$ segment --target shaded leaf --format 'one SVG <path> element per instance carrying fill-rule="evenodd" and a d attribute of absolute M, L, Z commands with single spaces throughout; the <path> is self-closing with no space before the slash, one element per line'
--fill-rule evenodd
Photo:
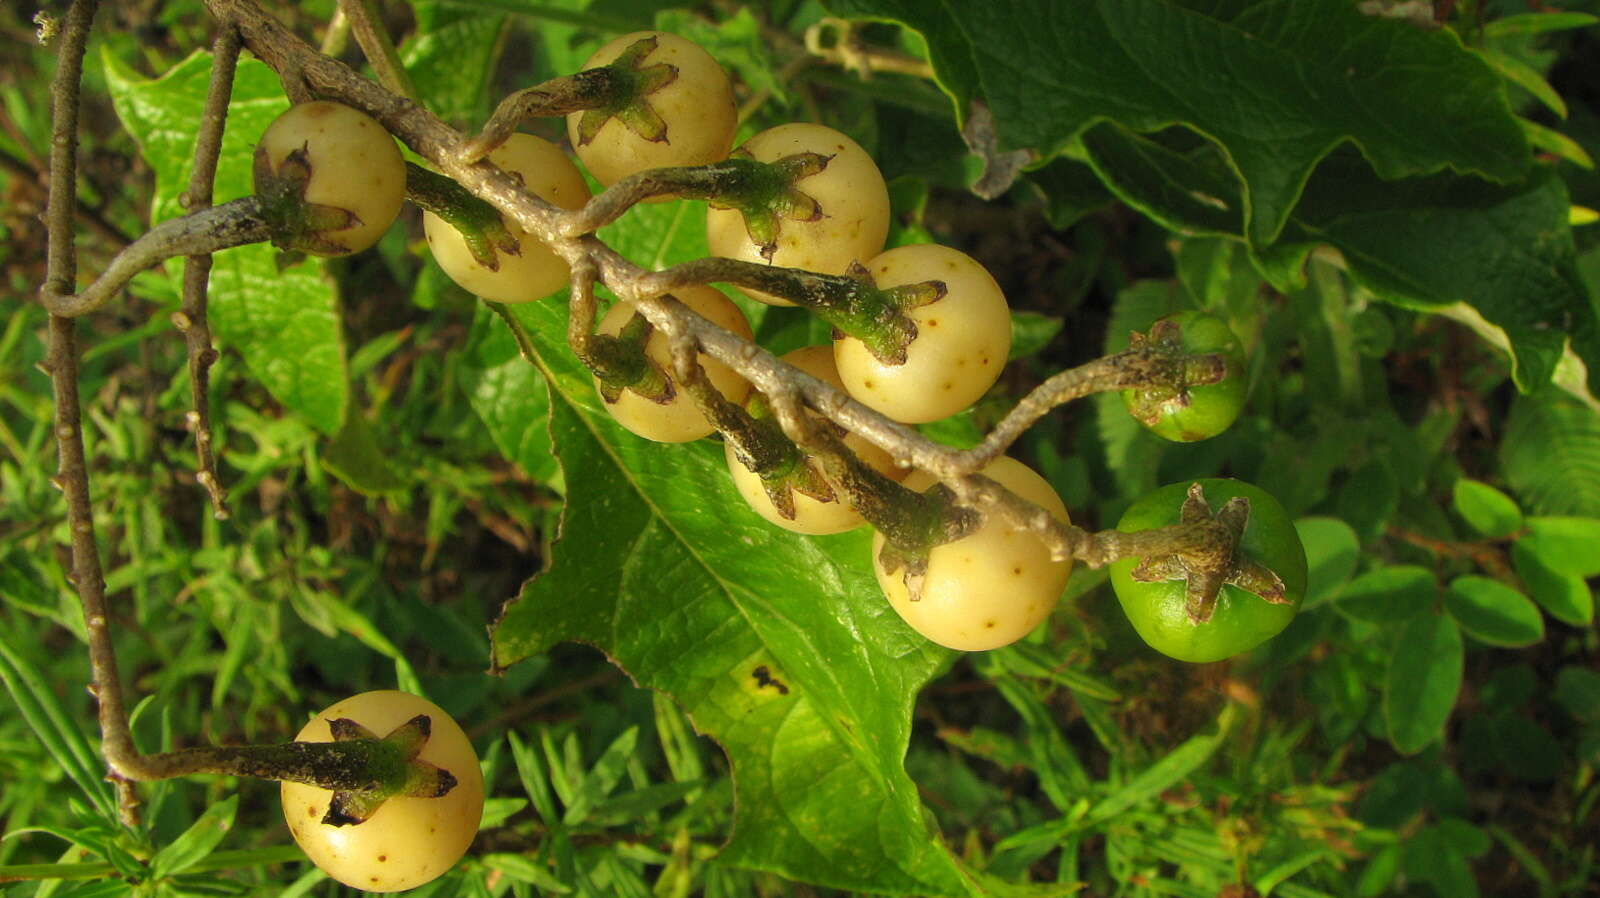
<path fill-rule="evenodd" d="M 1522 514 L 1515 502 L 1508 495 L 1483 482 L 1462 478 L 1453 485 L 1452 494 L 1455 509 L 1481 536 L 1492 538 L 1508 536 L 1522 525 Z"/>
<path fill-rule="evenodd" d="M 993 112 L 1003 148 L 1033 147 L 1045 158 L 1098 121 L 1108 120 L 1139 133 L 1180 123 L 1220 145 L 1242 180 L 1247 233 L 1253 245 L 1271 244 L 1281 229 L 1310 171 L 1329 150 L 1345 141 L 1356 143 L 1381 176 L 1390 179 L 1453 168 L 1504 181 L 1516 180 L 1528 168 L 1529 150 L 1499 88 L 1498 75 L 1447 31 L 1423 31 L 1403 23 L 1363 16 L 1346 0 L 1274 0 L 1249 4 L 1207 4 L 1205 9 L 1156 0 L 1008 0 L 984 3 L 930 4 L 907 0 L 829 0 L 828 7 L 840 15 L 893 19 L 923 32 L 937 76 L 963 117 L 973 99 L 983 99 Z M 1071 27 L 1040 28 L 1047 22 L 1071 22 Z"/>
<path fill-rule="evenodd" d="M 1384 690 L 1384 714 L 1390 741 L 1402 754 L 1415 754 L 1439 738 L 1455 704 L 1464 673 L 1464 650 L 1459 628 L 1453 619 L 1440 615 L 1424 615 L 1411 620 L 1400 630 L 1390 657 Z"/>
<path fill-rule="evenodd" d="M 217 344 L 238 350 L 252 372 L 278 400 L 301 415 L 323 434 L 336 434 L 343 420 L 347 394 L 345 350 L 336 294 L 318 259 L 308 259 L 279 272 L 276 249 L 266 243 L 229 249 L 215 255 L 210 284 L 209 320 Z M 208 53 L 194 53 L 158 79 L 145 80 L 108 52 L 102 54 L 108 85 L 119 118 L 156 174 L 156 194 L 151 214 L 152 223 L 183 215 L 178 197 L 187 187 L 192 161 L 195 124 L 201 117 L 212 65 Z M 219 203 L 251 193 L 250 162 L 259 134 L 288 104 L 277 76 L 262 63 L 248 57 L 239 61 L 216 180 L 216 199 Z M 169 266 L 176 279 L 182 263 Z"/>
<path fill-rule="evenodd" d="M 1534 600 L 1556 619 L 1574 626 L 1588 626 L 1594 619 L 1594 602 L 1593 591 L 1582 576 L 1562 572 L 1555 569 L 1540 555 L 1546 544 L 1535 537 L 1527 537 L 1516 541 L 1511 548 L 1511 557 L 1515 571 Z"/>
<path fill-rule="evenodd" d="M 1530 513 L 1600 515 L 1600 413 L 1553 389 L 1530 396 L 1518 396 L 1513 402 L 1499 450 L 1500 459 L 1508 484 Z"/>
<path fill-rule="evenodd" d="M 1378 568 L 1359 576 L 1339 591 L 1335 607 L 1341 612 L 1356 619 L 1380 623 L 1407 620 L 1428 609 L 1437 596 L 1437 584 L 1433 572 L 1425 568 L 1409 565 L 1393 565 Z"/>
<path fill-rule="evenodd" d="M 1353 529 L 1342 520 L 1330 517 L 1307 517 L 1295 521 L 1295 527 L 1306 550 L 1308 565 L 1306 600 L 1308 606 L 1318 602 L 1346 583 L 1356 569 L 1360 548 L 1358 539 Z"/>
<path fill-rule="evenodd" d="M 1546 565 L 1558 573 L 1587 578 L 1600 575 L 1600 554 L 1594 550 L 1600 545 L 1600 518 L 1568 516 L 1540 516 L 1527 519 L 1529 535 L 1519 542 L 1527 542 Z"/>
<path fill-rule="evenodd" d="M 1574 665 L 1569 665 L 1560 670 L 1556 680 L 1555 698 L 1573 717 L 1581 721 L 1600 721 L 1600 673 Z"/>
<path fill-rule="evenodd" d="M 1453 579 L 1446 592 L 1446 607 L 1465 632 L 1481 642 L 1502 647 L 1519 647 L 1535 644 L 1544 638 L 1543 618 L 1534 603 L 1524 595 L 1499 581 L 1476 575 L 1469 575 Z"/>

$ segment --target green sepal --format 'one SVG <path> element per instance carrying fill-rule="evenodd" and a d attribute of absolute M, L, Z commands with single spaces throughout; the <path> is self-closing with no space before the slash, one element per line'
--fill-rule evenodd
<path fill-rule="evenodd" d="M 597 98 L 597 104 L 580 115 L 578 126 L 579 146 L 585 146 L 592 142 L 607 122 L 615 117 L 631 132 L 642 139 L 654 142 L 668 142 L 667 124 L 646 98 L 676 80 L 679 71 L 674 65 L 663 63 L 641 67 L 644 59 L 654 52 L 658 44 L 656 36 L 649 36 L 633 43 L 609 65 L 600 68 L 610 76 L 596 82 L 604 85 L 604 95 Z"/>

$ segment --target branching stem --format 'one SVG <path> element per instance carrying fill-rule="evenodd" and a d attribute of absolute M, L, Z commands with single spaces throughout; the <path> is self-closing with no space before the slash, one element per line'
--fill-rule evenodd
<path fill-rule="evenodd" d="M 260 202 L 255 196 L 248 196 L 217 206 L 209 207 L 158 224 L 116 255 L 98 278 L 76 296 L 66 292 L 61 281 L 48 280 L 40 299 L 52 314 L 70 318 L 85 315 L 106 305 L 138 274 L 171 258 L 209 254 L 218 250 L 266 240 L 271 236 Z"/>

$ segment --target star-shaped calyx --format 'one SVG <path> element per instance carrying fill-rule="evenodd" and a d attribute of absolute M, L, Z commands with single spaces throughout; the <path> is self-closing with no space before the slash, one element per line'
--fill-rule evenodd
<path fill-rule="evenodd" d="M 654 327 L 642 314 L 635 312 L 617 335 L 595 334 L 589 338 L 583 360 L 595 375 L 602 398 L 609 404 L 618 403 L 625 388 L 655 403 L 668 404 L 678 395 L 672 380 L 647 354 L 646 346 Z"/>
<path fill-rule="evenodd" d="M 615 118 L 640 139 L 654 142 L 669 142 L 667 124 L 648 100 L 649 96 L 677 79 L 678 68 L 665 62 L 644 66 L 643 61 L 657 49 L 658 41 L 654 35 L 634 42 L 610 64 L 601 68 L 606 74 L 605 84 L 607 96 L 597 105 L 582 112 L 578 124 L 579 145 L 590 144 L 609 120 Z"/>
<path fill-rule="evenodd" d="M 1171 320 L 1163 319 L 1155 323 L 1147 334 L 1135 331 L 1130 334 L 1129 350 L 1149 349 L 1172 354 L 1174 361 L 1170 368 L 1171 378 L 1166 382 L 1133 390 L 1128 400 L 1128 409 L 1131 415 L 1148 426 L 1153 425 L 1167 415 L 1191 406 L 1190 388 L 1216 383 L 1228 374 L 1226 358 L 1217 354 L 1191 354 L 1186 352 L 1180 326 Z"/>
<path fill-rule="evenodd" d="M 431 736 L 431 719 L 426 715 L 418 715 L 381 737 L 355 721 L 345 718 L 329 720 L 329 726 L 335 742 L 352 742 L 365 739 L 380 742 L 388 751 L 375 752 L 370 762 L 375 774 L 373 787 L 359 790 L 352 789 L 335 791 L 322 823 L 334 826 L 355 825 L 366 821 L 387 799 L 398 796 L 431 798 L 443 796 L 456 786 L 457 781 L 453 774 L 417 757 Z"/>
<path fill-rule="evenodd" d="M 1186 581 L 1186 612 L 1191 622 L 1202 625 L 1211 618 L 1222 585 L 1234 585 L 1274 604 L 1289 604 L 1283 581 L 1272 569 L 1242 555 L 1240 541 L 1250 515 L 1249 498 L 1235 496 L 1214 514 L 1204 496 L 1201 484 L 1197 482 L 1190 486 L 1180 512 L 1180 523 L 1191 524 L 1212 521 L 1222 526 L 1214 530 L 1214 536 L 1192 550 L 1168 555 L 1146 557 L 1131 572 L 1131 579 L 1142 582 L 1161 582 L 1181 579 Z"/>
<path fill-rule="evenodd" d="M 736 209 L 742 215 L 747 235 L 764 260 L 771 262 L 776 252 L 784 221 L 813 222 L 825 218 L 825 211 L 813 196 L 799 188 L 799 182 L 824 171 L 834 156 L 811 152 L 802 152 L 783 157 L 770 163 L 755 162 L 746 148 L 739 148 L 730 153 L 729 162 L 744 166 L 740 189 L 732 193 L 709 197 L 710 206 L 720 209 Z"/>
<path fill-rule="evenodd" d="M 321 255 L 344 255 L 351 248 L 329 235 L 362 225 L 360 217 L 353 211 L 338 207 L 308 202 L 304 195 L 313 173 L 306 146 L 289 152 L 275 171 L 266 147 L 258 147 L 253 159 L 254 179 L 263 207 L 263 213 L 271 226 L 272 244 L 288 252 L 305 252 Z"/>

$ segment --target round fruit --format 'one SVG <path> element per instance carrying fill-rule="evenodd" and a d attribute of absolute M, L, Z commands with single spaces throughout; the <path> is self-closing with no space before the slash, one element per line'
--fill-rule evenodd
<path fill-rule="evenodd" d="M 625 388 L 616 403 L 602 403 L 613 418 L 636 435 L 659 442 L 689 442 L 709 435 L 716 430 L 705 418 L 689 395 L 681 389 L 665 404 L 657 403 Z M 695 312 L 717 325 L 748 340 L 753 340 L 753 333 L 743 314 L 731 300 L 711 286 L 697 285 L 674 291 L 672 295 Z M 698 358 L 711 385 L 732 402 L 742 402 L 749 392 L 750 384 L 725 364 L 701 353 Z M 662 333 L 652 332 L 645 343 L 645 353 L 671 381 L 675 381 L 668 342 Z M 602 318 L 596 332 L 613 336 L 619 333 L 635 312 L 635 306 L 628 302 L 617 302 Z"/>
<path fill-rule="evenodd" d="M 657 167 L 701 165 L 725 159 L 731 147 L 737 123 L 737 106 L 728 76 L 714 58 L 693 42 L 669 33 L 645 30 L 624 35 L 602 46 L 581 67 L 586 70 L 608 65 L 641 40 L 655 39 L 657 47 L 638 62 L 640 68 L 666 64 L 676 69 L 676 77 L 644 98 L 664 128 L 659 140 L 637 133 L 619 116 L 610 116 L 588 142 L 581 139 L 580 124 L 587 112 L 576 112 L 567 116 L 568 136 L 579 158 L 599 182 L 608 186 L 638 171 Z"/>
<path fill-rule="evenodd" d="M 317 866 L 343 884 L 366 891 L 387 892 L 413 888 L 443 875 L 463 856 L 477 832 L 484 803 L 484 786 L 477 756 L 466 734 L 446 712 L 424 698 L 399 691 L 371 691 L 345 699 L 322 711 L 296 735 L 296 742 L 333 742 L 329 721 L 347 717 L 381 737 L 420 714 L 429 716 L 432 730 L 418 757 L 454 775 L 457 784 L 446 794 L 438 798 L 390 797 L 364 822 L 337 826 L 321 823 L 334 793 L 318 787 L 290 782 L 281 783 L 281 798 L 286 821 L 295 840 Z"/>
<path fill-rule="evenodd" d="M 1124 390 L 1121 394 L 1125 407 L 1152 432 L 1168 440 L 1186 442 L 1208 439 L 1227 429 L 1238 417 L 1244 405 L 1246 389 L 1243 351 L 1238 339 L 1223 320 L 1205 311 L 1185 311 L 1164 318 L 1152 327 L 1151 336 L 1155 337 L 1164 322 L 1177 328 L 1179 346 L 1185 353 L 1221 355 L 1225 361 L 1226 375 L 1216 383 L 1188 387 L 1182 397 L 1166 392 Z"/>
<path fill-rule="evenodd" d="M 398 216 L 405 194 L 406 176 L 403 158 L 393 137 L 373 118 L 354 108 L 328 101 L 312 101 L 293 106 L 276 118 L 261 136 L 257 151 L 257 169 L 254 188 L 258 194 L 270 191 L 262 176 L 283 177 L 288 174 L 306 177 L 302 196 L 306 203 L 342 210 L 350 215 L 348 225 L 314 232 L 310 243 L 296 242 L 291 248 L 321 255 L 333 256 L 360 252 L 376 243 Z M 284 166 L 296 152 L 303 153 L 304 174 Z"/>
<path fill-rule="evenodd" d="M 877 360 L 860 340 L 845 336 L 834 343 L 838 371 L 847 391 L 859 401 L 897 421 L 919 423 L 941 419 L 969 407 L 994 384 L 1010 353 L 1011 322 L 1008 304 L 998 284 L 982 265 L 960 251 L 935 244 L 896 247 L 872 259 L 866 266 L 877 287 L 885 288 L 932 280 L 944 282 L 947 292 L 942 299 L 904 312 L 917 325 L 917 335 L 908 345 L 904 364 L 890 366 Z"/>
<path fill-rule="evenodd" d="M 739 461 L 731 442 L 725 445 L 726 459 L 732 479 L 740 494 L 753 510 L 775 525 L 794 532 L 811 535 L 823 535 L 844 532 L 865 522 L 850 504 L 837 484 L 832 484 L 836 498 L 832 501 L 822 502 L 798 492 L 792 492 L 795 516 L 791 521 L 780 514 L 763 488 L 760 477 Z M 783 356 L 782 361 L 834 386 L 843 389 L 834 364 L 832 347 L 827 346 L 811 346 L 795 350 Z M 870 466 L 889 477 L 897 480 L 909 473 L 896 465 L 889 453 L 862 437 L 854 433 L 844 436 L 844 445 Z"/>
<path fill-rule="evenodd" d="M 707 219 L 707 243 L 712 255 L 836 275 L 845 273 L 852 262 L 866 260 L 881 252 L 889 229 L 889 199 L 884 179 L 870 156 L 848 136 L 825 126 L 806 123 L 790 123 L 759 132 L 740 147 L 757 161 L 770 163 L 788 156 L 810 152 L 830 158 L 823 171 L 795 181 L 794 188 L 817 201 L 821 215 L 810 221 L 780 217 L 775 250 L 770 259 L 763 257 L 762 247 L 750 238 L 743 215 L 735 209 L 710 208 Z M 743 290 L 751 298 L 774 305 L 794 305 L 790 301 L 757 291 Z"/>
<path fill-rule="evenodd" d="M 1142 558 L 1121 559 L 1110 566 L 1110 577 L 1115 593 L 1134 628 L 1153 649 L 1179 660 L 1200 663 L 1221 660 L 1254 648 L 1284 629 L 1295 615 L 1305 594 L 1308 561 L 1296 530 L 1283 506 L 1272 495 L 1250 484 L 1230 479 L 1203 479 L 1199 482 L 1212 513 L 1218 512 L 1229 499 L 1242 496 L 1249 500 L 1249 513 L 1237 550 L 1240 557 L 1269 567 L 1283 582 L 1289 604 L 1275 604 L 1231 583 L 1223 586 L 1208 621 L 1197 625 L 1189 619 L 1185 579 L 1145 582 L 1133 580 L 1132 573 Z M 1162 487 L 1142 497 L 1127 509 L 1116 528 L 1121 532 L 1136 532 L 1178 524 L 1191 480 Z"/>
<path fill-rule="evenodd" d="M 1039 535 L 1017 529 L 997 514 L 991 514 L 974 533 L 931 549 L 920 600 L 910 601 L 902 571 L 886 572 L 878 558 L 885 541 L 881 533 L 875 534 L 872 548 L 876 578 L 892 606 L 909 625 L 934 642 L 956 650 L 975 651 L 998 648 L 1021 639 L 1046 618 L 1060 598 L 1071 570 L 1071 560 L 1056 561 Z M 981 472 L 1019 496 L 1042 507 L 1063 523 L 1069 523 L 1066 508 L 1046 480 L 1019 461 L 1001 456 Z M 904 481 L 906 487 L 923 492 L 935 482 L 931 475 L 918 471 Z"/>
<path fill-rule="evenodd" d="M 497 252 L 498 269 L 487 268 L 476 260 L 459 232 L 443 219 L 431 213 L 423 213 L 426 239 L 437 263 L 459 286 L 484 299 L 506 303 L 539 300 L 566 286 L 570 275 L 568 264 L 536 238 L 527 234 L 515 222 L 504 221 L 507 230 L 520 246 L 519 254 Z M 581 208 L 591 196 L 580 171 L 558 147 L 540 138 L 518 132 L 489 154 L 488 160 L 521 180 L 525 188 L 545 201 L 566 210 Z"/>

